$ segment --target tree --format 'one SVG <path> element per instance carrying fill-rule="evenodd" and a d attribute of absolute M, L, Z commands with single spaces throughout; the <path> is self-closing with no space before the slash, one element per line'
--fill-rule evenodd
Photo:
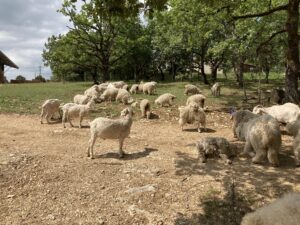
<path fill-rule="evenodd" d="M 39 75 L 35 77 L 34 80 L 41 82 L 46 82 L 46 79 L 41 75 Z"/>
<path fill-rule="evenodd" d="M 26 80 L 26 78 L 24 76 L 20 75 L 18 75 L 15 79 L 15 80 L 25 82 Z"/>

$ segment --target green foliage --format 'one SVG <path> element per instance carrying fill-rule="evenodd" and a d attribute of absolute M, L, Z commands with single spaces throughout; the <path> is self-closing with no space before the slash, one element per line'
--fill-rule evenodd
<path fill-rule="evenodd" d="M 37 81 L 42 82 L 46 82 L 46 79 L 41 75 L 39 75 L 35 77 L 34 80 Z"/>
<path fill-rule="evenodd" d="M 23 76 L 22 75 L 18 75 L 15 79 L 15 80 L 20 81 L 26 81 L 26 78 Z"/>

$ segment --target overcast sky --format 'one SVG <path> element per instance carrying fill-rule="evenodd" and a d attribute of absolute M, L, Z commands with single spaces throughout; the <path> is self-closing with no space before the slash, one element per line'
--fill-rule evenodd
<path fill-rule="evenodd" d="M 49 68 L 44 67 L 41 56 L 44 44 L 51 35 L 57 35 L 61 33 L 66 33 L 68 29 L 66 25 L 69 25 L 68 19 L 61 14 L 57 12 L 61 5 L 62 0 L 0 0 L 0 50 L 14 62 L 19 68 L 18 70 L 13 68 L 5 67 L 5 75 L 8 80 L 13 79 L 20 74 L 24 76 L 28 79 L 34 78 L 35 74 L 39 74 L 39 66 L 42 66 L 42 75 L 47 78 L 51 77 L 51 72 Z"/>

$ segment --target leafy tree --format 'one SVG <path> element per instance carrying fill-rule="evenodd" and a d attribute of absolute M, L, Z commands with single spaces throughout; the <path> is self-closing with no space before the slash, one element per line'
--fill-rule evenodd
<path fill-rule="evenodd" d="M 24 76 L 20 75 L 19 75 L 17 76 L 16 76 L 15 80 L 24 82 L 25 80 L 26 82 L 26 78 Z"/>
<path fill-rule="evenodd" d="M 34 80 L 41 82 L 46 82 L 46 79 L 41 75 L 39 75 L 35 77 Z"/>

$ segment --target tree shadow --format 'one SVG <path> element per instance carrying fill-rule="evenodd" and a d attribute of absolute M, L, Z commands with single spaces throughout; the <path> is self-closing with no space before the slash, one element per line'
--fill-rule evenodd
<path fill-rule="evenodd" d="M 94 155 L 94 158 L 111 158 L 123 160 L 133 160 L 141 158 L 146 157 L 151 153 L 157 151 L 158 151 L 158 149 L 152 148 L 144 148 L 144 150 L 142 151 L 131 153 L 125 153 L 123 157 L 124 158 L 120 158 L 120 157 L 119 153 L 116 152 L 112 153 L 108 153 L 100 155 Z"/>
<path fill-rule="evenodd" d="M 206 128 L 206 130 L 205 132 L 203 128 L 201 128 L 201 133 L 214 133 L 217 131 L 210 128 Z M 196 128 L 185 128 L 184 127 L 183 132 L 198 132 L 198 129 Z"/>

